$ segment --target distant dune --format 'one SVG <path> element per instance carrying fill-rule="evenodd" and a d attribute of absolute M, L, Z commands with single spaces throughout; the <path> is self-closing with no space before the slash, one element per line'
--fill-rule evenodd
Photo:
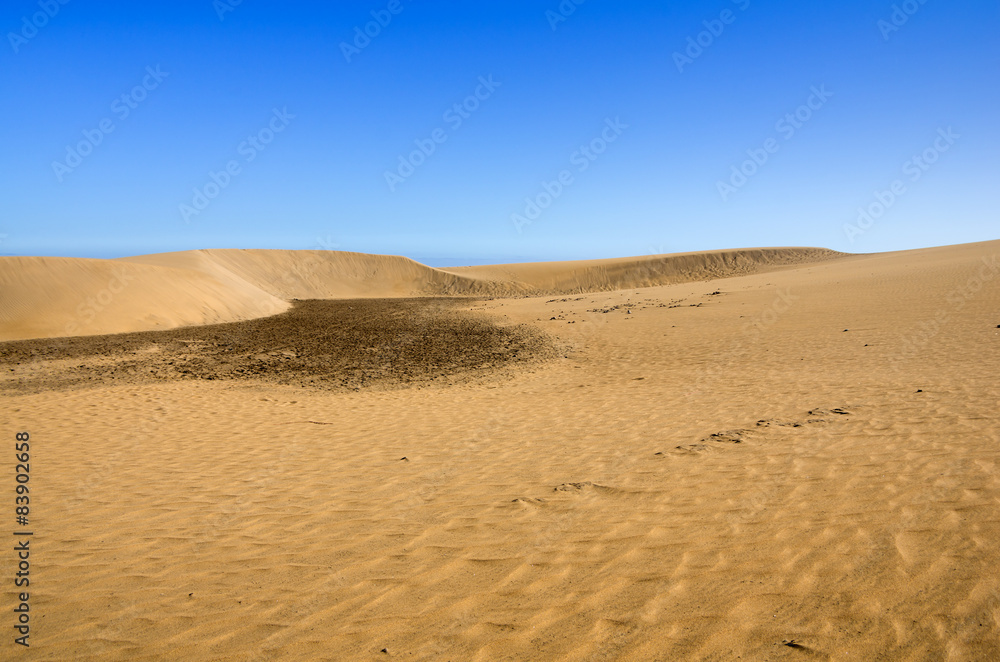
<path fill-rule="evenodd" d="M 283 312 L 292 299 L 389 298 L 435 296 L 480 296 L 499 297 L 571 294 L 653 286 L 750 274 L 845 256 L 837 252 L 813 248 L 774 248 L 718 251 L 615 259 L 435 269 L 403 257 L 329 251 L 245 250 L 204 250 L 150 255 L 110 260 L 39 257 L 0 257 L 0 340 L 103 334 L 162 329 L 257 318 Z"/>
<path fill-rule="evenodd" d="M 848 256 L 827 249 L 807 248 L 765 248 L 757 249 L 725 250 L 598 260 L 555 262 L 452 268 L 444 271 L 491 284 L 487 288 L 497 292 L 533 295 L 556 295 L 650 287 L 747 275 Z"/>

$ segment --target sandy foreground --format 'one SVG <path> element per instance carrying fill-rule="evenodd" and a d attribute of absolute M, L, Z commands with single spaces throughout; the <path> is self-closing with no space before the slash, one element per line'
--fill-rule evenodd
<path fill-rule="evenodd" d="M 301 348 L 247 349 L 241 360 L 272 367 L 266 375 L 236 378 L 239 360 L 207 379 L 197 347 L 183 356 L 188 374 L 157 358 L 153 373 L 105 371 L 110 355 L 74 356 L 63 340 L 61 359 L 12 360 L 14 344 L 0 344 L 0 431 L 8 437 L 2 491 L 13 497 L 14 431 L 31 434 L 31 648 L 13 645 L 15 554 L 1 552 L 0 658 L 37 660 L 1000 660 L 1000 241 L 860 257 L 807 252 L 783 264 L 755 254 L 702 261 L 694 279 L 637 264 L 500 267 L 424 272 L 417 267 L 361 264 L 383 289 L 336 288 L 327 269 L 359 272 L 355 265 L 312 266 L 310 291 L 284 266 L 217 255 L 197 278 L 173 257 L 150 256 L 130 263 L 188 308 L 176 320 L 158 311 L 136 327 L 131 309 L 151 296 L 129 289 L 85 332 L 169 329 L 183 323 L 245 320 L 289 309 L 288 298 L 371 297 L 428 295 L 428 288 L 498 298 L 459 300 L 457 311 L 507 330 L 532 329 L 546 340 L 523 361 L 505 349 L 507 336 L 475 326 L 498 343 L 494 358 L 457 361 L 453 374 L 418 373 L 414 382 L 278 383 L 280 361 L 304 361 Z M 55 336 L 69 323 L 84 324 L 76 288 L 87 277 L 102 288 L 111 276 L 104 265 L 24 257 L 22 277 L 5 271 L 7 339 Z M 596 278 L 601 292 L 573 292 L 574 276 Z M 13 498 L 6 498 L 1 532 L 13 530 Z M 660 277 L 677 283 L 622 289 L 630 272 L 640 286 Z M 439 341 L 466 351 L 454 334 Z"/>

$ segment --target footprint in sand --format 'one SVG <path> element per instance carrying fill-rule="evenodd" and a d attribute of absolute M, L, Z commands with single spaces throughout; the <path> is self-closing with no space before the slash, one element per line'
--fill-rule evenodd
<path fill-rule="evenodd" d="M 762 419 L 757 421 L 757 426 L 760 427 L 802 427 L 804 423 L 796 421 L 782 421 L 775 419 Z"/>
<path fill-rule="evenodd" d="M 847 408 L 843 407 L 837 407 L 839 408 L 825 409 L 820 408 L 811 410 L 807 413 L 811 416 L 847 415 L 852 414 Z"/>
<path fill-rule="evenodd" d="M 552 489 L 556 492 L 567 492 L 581 494 L 585 492 L 590 493 L 596 493 L 611 496 L 623 496 L 633 494 L 631 492 L 617 488 L 594 483 L 587 481 L 588 482 L 568 483 L 564 483 Z"/>
<path fill-rule="evenodd" d="M 554 488 L 553 491 L 578 492 L 588 488 L 592 488 L 596 486 L 591 482 L 580 482 L 578 483 L 564 483 Z"/>
<path fill-rule="evenodd" d="M 752 430 L 744 429 L 736 429 L 714 433 L 701 440 L 703 442 L 712 442 L 736 444 L 743 443 L 752 434 Z"/>
<path fill-rule="evenodd" d="M 758 435 L 763 434 L 763 428 L 802 428 L 808 425 L 817 424 L 826 424 L 852 414 L 856 406 L 843 406 L 828 409 L 824 408 L 811 409 L 807 414 L 815 418 L 809 418 L 804 421 L 792 421 L 776 419 L 759 419 L 754 429 L 741 428 L 717 432 L 701 439 L 699 443 L 677 446 L 666 453 L 662 452 L 655 453 L 659 458 L 668 455 L 695 455 L 723 450 L 725 444 L 743 444 Z"/>
<path fill-rule="evenodd" d="M 625 494 L 622 490 L 586 481 L 580 482 L 564 483 L 553 488 L 553 492 L 567 492 L 577 494 L 581 494 L 585 492 L 595 492 L 608 495 Z M 541 507 L 547 504 L 547 499 L 543 498 L 519 497 L 512 500 L 510 503 L 517 507 L 532 509 Z"/>
<path fill-rule="evenodd" d="M 693 444 L 678 446 L 668 452 L 669 454 L 676 455 L 694 455 L 707 452 L 717 452 L 718 449 L 703 443 Z M 658 452 L 654 454 L 661 457 L 668 454 L 663 452 Z"/>

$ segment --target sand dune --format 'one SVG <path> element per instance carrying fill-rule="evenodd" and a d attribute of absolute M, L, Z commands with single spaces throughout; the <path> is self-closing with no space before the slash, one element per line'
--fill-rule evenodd
<path fill-rule="evenodd" d="M 584 294 L 448 302 L 448 313 L 468 315 L 480 337 L 528 325 L 560 351 L 540 361 L 505 360 L 497 373 L 484 342 L 464 338 L 466 325 L 434 320 L 433 301 L 425 315 L 398 315 L 397 302 L 311 304 L 332 314 L 347 305 L 352 323 L 310 344 L 281 328 L 291 317 L 177 331 L 136 336 L 0 344 L 0 429 L 31 432 L 32 514 L 38 548 L 32 550 L 32 659 L 247 661 L 282 660 L 583 661 L 610 660 L 1000 660 L 1000 307 L 1000 241 L 898 253 L 850 256 L 730 277 Z M 411 344 L 435 335 L 433 351 L 449 352 L 467 379 L 422 372 L 420 386 L 336 385 L 344 367 L 326 374 L 304 362 L 344 342 L 343 365 L 401 371 Z M 547 287 L 528 267 L 478 269 L 477 278 Z M 225 362 L 267 370 L 289 364 L 288 384 L 227 372 Z M 0 553 L 0 576 L 12 577 L 16 560 Z M 12 390 L 18 384 L 50 385 L 42 392 Z"/>
<path fill-rule="evenodd" d="M 0 258 L 0 340 L 128 332 L 241 320 L 285 311 L 288 300 L 444 296 L 484 296 L 493 297 L 561 295 L 652 286 L 750 274 L 844 257 L 824 249 L 788 248 L 719 251 L 619 259 L 444 269 L 435 269 L 406 258 L 329 251 L 235 250 L 203 250 L 132 257 L 109 261 L 62 258 Z"/>
<path fill-rule="evenodd" d="M 209 251 L 212 257 L 246 279 L 279 296 L 291 299 L 388 298 L 403 297 L 462 295 L 476 294 L 478 283 L 473 279 L 454 275 L 423 265 L 408 258 L 334 251 L 257 251 Z"/>
<path fill-rule="evenodd" d="M 444 271 L 490 283 L 505 284 L 513 293 L 533 295 L 563 295 L 603 291 L 631 289 L 722 278 L 758 273 L 845 257 L 840 253 L 824 249 L 808 248 L 764 248 L 760 249 L 726 250 L 599 260 L 533 263 L 453 268 Z"/>
<path fill-rule="evenodd" d="M 211 262 L 201 261 L 182 268 L 123 261 L 44 257 L 0 257 L 0 340 L 114 333 L 214 323 L 270 315 L 287 309 L 288 303 L 216 268 Z M 191 255 L 188 262 L 195 262 L 197 255 Z"/>

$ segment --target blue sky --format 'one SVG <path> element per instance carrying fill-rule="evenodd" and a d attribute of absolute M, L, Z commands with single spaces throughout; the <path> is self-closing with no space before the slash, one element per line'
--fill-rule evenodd
<path fill-rule="evenodd" d="M 199 248 L 324 248 L 405 255 L 434 264 L 611 257 L 747 246 L 813 245 L 858 253 L 998 239 L 1000 176 L 1000 4 L 996 0 L 810 3 L 756 0 L 690 2 L 534 1 L 455 3 L 414 0 L 347 2 L 176 0 L 170 3 L 6 0 L 0 12 L 2 109 L 0 175 L 6 192 L 0 223 L 0 254 L 106 257 Z"/>

